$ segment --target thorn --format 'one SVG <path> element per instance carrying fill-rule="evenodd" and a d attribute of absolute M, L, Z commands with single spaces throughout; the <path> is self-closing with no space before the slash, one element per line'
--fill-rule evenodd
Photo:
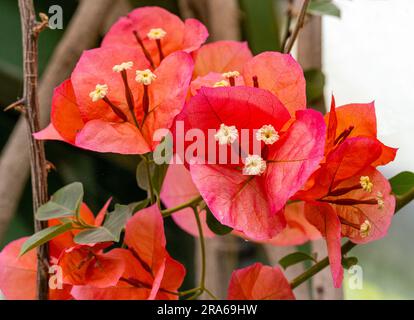
<path fill-rule="evenodd" d="M 55 165 L 51 162 L 47 160 L 46 161 L 46 170 L 47 172 L 56 171 L 56 169 Z"/>
<path fill-rule="evenodd" d="M 35 25 L 33 28 L 33 32 L 36 36 L 37 35 L 42 31 L 47 28 L 48 28 L 49 21 L 49 17 L 44 13 L 41 12 L 40 14 L 39 12 L 40 22 L 35 21 Z"/>
<path fill-rule="evenodd" d="M 23 98 L 20 99 L 14 102 L 5 108 L 3 111 L 6 112 L 10 110 L 14 109 L 21 112 L 23 107 L 24 107 L 25 103 L 25 99 Z"/>

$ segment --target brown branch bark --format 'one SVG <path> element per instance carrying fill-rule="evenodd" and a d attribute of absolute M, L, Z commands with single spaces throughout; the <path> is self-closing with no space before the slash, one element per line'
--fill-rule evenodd
<path fill-rule="evenodd" d="M 301 8 L 295 27 L 292 32 L 292 33 L 287 42 L 286 46 L 283 51 L 285 52 L 283 53 L 290 53 L 302 27 L 303 27 L 305 19 L 308 6 L 310 2 L 310 0 L 303 0 L 303 2 Z"/>
<path fill-rule="evenodd" d="M 41 30 L 40 24 L 36 19 L 33 0 L 18 0 L 22 30 L 23 56 L 23 66 L 24 77 L 23 84 L 24 116 L 28 127 L 27 134 L 27 140 L 29 144 L 29 149 L 31 173 L 33 208 L 33 214 L 43 204 L 48 200 L 47 187 L 47 178 L 46 161 L 43 142 L 34 139 L 32 134 L 40 130 L 38 92 L 38 37 Z M 38 266 L 37 279 L 37 298 L 45 301 L 48 297 L 48 245 L 42 245 L 37 250 Z M 35 232 L 39 232 L 47 226 L 45 222 L 39 221 L 34 218 L 34 226 Z"/>
<path fill-rule="evenodd" d="M 39 89 L 40 115 L 40 126 L 44 127 L 47 123 L 49 119 L 49 115 L 50 105 L 54 88 L 68 76 L 76 63 L 83 50 L 93 47 L 96 43 L 99 37 L 105 21 L 111 9 L 116 4 L 111 0 L 97 0 L 91 1 L 83 0 L 80 3 L 76 12 L 70 22 L 61 41 L 55 50 L 51 59 L 42 77 Z M 15 212 L 29 174 L 29 153 L 27 139 L 25 120 L 21 117 L 10 136 L 9 140 L 3 149 L 0 159 L 0 239 L 3 237 Z"/>

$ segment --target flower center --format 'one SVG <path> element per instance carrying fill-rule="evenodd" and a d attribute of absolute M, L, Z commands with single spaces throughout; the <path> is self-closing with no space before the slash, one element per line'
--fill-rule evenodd
<path fill-rule="evenodd" d="M 243 174 L 246 175 L 260 175 L 265 172 L 266 168 L 266 162 L 258 155 L 248 155 L 245 160 L 245 164 L 243 170 Z"/>
<path fill-rule="evenodd" d="M 122 72 L 122 71 L 131 69 L 133 66 L 133 62 L 131 61 L 127 61 L 129 62 L 122 62 L 121 64 L 117 65 L 114 66 L 113 69 L 114 72 Z"/>
<path fill-rule="evenodd" d="M 147 37 L 152 40 L 158 40 L 163 39 L 166 35 L 167 34 L 166 31 L 161 28 L 153 28 L 147 33 Z"/>
<path fill-rule="evenodd" d="M 368 236 L 369 236 L 371 229 L 371 222 L 370 224 L 369 220 L 365 220 L 364 223 L 361 224 L 360 229 L 360 235 L 363 239 L 364 238 Z"/>
<path fill-rule="evenodd" d="M 263 141 L 265 144 L 270 145 L 274 143 L 279 140 L 279 136 L 278 133 L 272 125 L 263 125 L 256 133 L 256 139 L 259 141 Z"/>
<path fill-rule="evenodd" d="M 226 126 L 225 124 L 221 124 L 219 129 L 215 135 L 214 136 L 215 140 L 218 141 L 219 145 L 222 145 L 231 144 L 236 140 L 238 139 L 238 131 L 236 127 L 234 126 Z"/>
<path fill-rule="evenodd" d="M 146 70 L 137 70 L 136 72 L 136 76 L 135 80 L 139 83 L 141 83 L 145 86 L 147 86 L 151 84 L 157 77 L 157 76 L 148 69 L 144 69 Z"/>
<path fill-rule="evenodd" d="M 373 184 L 370 180 L 369 176 L 361 176 L 360 179 L 360 184 L 363 190 L 367 192 L 372 192 Z"/>

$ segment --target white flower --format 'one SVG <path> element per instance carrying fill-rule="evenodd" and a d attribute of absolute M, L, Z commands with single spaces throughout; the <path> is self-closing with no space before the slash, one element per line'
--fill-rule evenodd
<path fill-rule="evenodd" d="M 236 127 L 234 126 L 226 126 L 225 124 L 221 124 L 219 129 L 215 135 L 214 136 L 215 140 L 218 141 L 219 145 L 232 144 L 238 137 L 238 132 Z"/>
<path fill-rule="evenodd" d="M 225 78 L 234 78 L 240 76 L 240 73 L 237 71 L 232 71 L 228 72 L 222 73 L 222 76 Z"/>
<path fill-rule="evenodd" d="M 149 85 L 158 77 L 148 69 L 145 70 L 137 70 L 136 73 L 136 77 L 135 79 L 136 81 L 145 85 Z"/>
<path fill-rule="evenodd" d="M 95 102 L 103 98 L 107 95 L 108 91 L 108 86 L 105 84 L 97 84 L 94 90 L 89 93 L 89 95 L 93 102 Z"/>
<path fill-rule="evenodd" d="M 121 64 L 117 65 L 114 66 L 113 69 L 114 72 L 121 72 L 125 70 L 131 69 L 133 66 L 133 62 L 131 61 L 127 61 L 129 62 L 122 62 Z"/>
<path fill-rule="evenodd" d="M 150 30 L 147 34 L 148 38 L 152 40 L 158 40 L 164 38 L 167 33 L 166 32 L 166 31 L 161 28 L 152 28 L 154 29 L 150 29 Z"/>
<path fill-rule="evenodd" d="M 364 223 L 361 224 L 360 229 L 360 235 L 363 239 L 364 238 L 368 236 L 369 236 L 371 229 L 371 223 L 367 220 L 365 220 Z"/>
<path fill-rule="evenodd" d="M 245 160 L 245 164 L 243 170 L 243 174 L 246 175 L 260 175 L 265 172 L 266 168 L 266 162 L 258 155 L 248 155 Z"/>
<path fill-rule="evenodd" d="M 279 136 L 278 133 L 272 125 L 263 125 L 256 133 L 256 139 L 260 141 L 262 141 L 266 144 L 272 144 L 279 140 Z"/>

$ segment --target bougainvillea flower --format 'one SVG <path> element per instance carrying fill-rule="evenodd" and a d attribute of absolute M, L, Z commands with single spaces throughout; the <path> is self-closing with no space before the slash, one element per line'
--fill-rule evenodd
<path fill-rule="evenodd" d="M 259 240 L 270 239 L 283 229 L 285 225 L 282 209 L 290 197 L 299 190 L 318 165 L 323 156 L 325 128 L 322 116 L 313 110 L 300 111 L 296 113 L 296 119 L 285 132 L 281 130 L 290 118 L 289 112 L 276 97 L 266 90 L 246 87 L 232 87 L 230 88 L 203 88 L 188 103 L 179 119 L 183 118 L 186 132 L 194 128 L 202 132 L 208 150 L 216 150 L 216 158 L 211 160 L 211 152 L 201 152 L 192 159 L 185 158 L 190 164 L 190 170 L 193 181 L 211 211 L 220 222 L 242 232 L 248 237 Z M 228 156 L 224 164 L 221 156 L 224 152 Z M 236 153 L 236 163 L 229 160 Z M 254 145 L 259 145 L 261 150 L 255 150 Z M 215 134 L 211 140 L 212 130 Z"/>
<path fill-rule="evenodd" d="M 0 290 L 8 300 L 36 300 L 37 258 L 36 250 L 32 250 L 22 256 L 20 256 L 21 247 L 28 238 L 26 237 L 10 242 L 7 246 L 5 246 L 0 254 Z M 65 300 L 71 298 L 70 291 L 70 286 L 63 285 L 62 289 L 49 289 L 49 299 L 56 300 L 54 299 Z"/>
<path fill-rule="evenodd" d="M 77 299 L 177 299 L 178 296 L 172 293 L 177 291 L 181 285 L 185 275 L 185 269 L 180 263 L 171 258 L 165 248 L 166 242 L 164 233 L 163 220 L 161 213 L 157 205 L 141 210 L 128 220 L 125 233 L 125 243 L 128 249 L 114 249 L 108 252 L 112 258 L 121 261 L 122 271 L 112 278 L 114 284 L 109 286 L 99 287 L 90 283 L 85 285 L 78 285 L 74 286 L 71 293 Z M 99 274 L 96 278 L 100 279 Z"/>
<path fill-rule="evenodd" d="M 157 7 L 143 7 L 134 10 L 124 17 L 121 17 L 111 28 L 103 39 L 102 46 L 126 45 L 142 52 L 146 57 L 152 69 L 157 66 L 169 55 L 177 51 L 184 51 L 189 53 L 197 49 L 204 43 L 208 36 L 208 32 L 204 25 L 195 19 L 188 19 L 182 22 L 180 18 L 164 9 Z"/>
<path fill-rule="evenodd" d="M 219 71 L 215 71 L 216 66 L 212 64 L 210 72 L 199 77 L 192 82 L 191 87 L 192 94 L 195 94 L 202 86 L 211 87 L 220 87 L 244 85 L 253 87 L 257 87 L 268 90 L 276 96 L 293 116 L 297 110 L 306 109 L 306 84 L 303 72 L 301 67 L 293 58 L 290 54 L 284 54 L 276 52 L 264 52 L 251 59 L 247 59 L 247 54 L 243 54 L 243 59 L 236 61 L 239 63 L 244 62 L 242 69 L 240 65 L 231 69 L 232 64 L 224 67 Z M 206 56 L 209 57 L 215 53 L 215 60 L 220 59 L 220 50 L 216 53 L 211 49 Z M 200 68 L 204 73 L 209 65 L 204 58 Z M 197 71 L 197 59 L 195 70 Z"/>
<path fill-rule="evenodd" d="M 245 268 L 234 271 L 231 278 L 228 291 L 228 300 L 294 300 L 295 298 L 289 283 L 282 272 L 279 267 L 275 267 L 265 266 L 259 263 L 256 263 Z"/>
<path fill-rule="evenodd" d="M 37 139 L 60 139 L 56 133 L 67 142 L 82 148 L 100 152 L 109 152 L 125 154 L 142 154 L 154 150 L 162 136 L 155 142 L 154 133 L 159 129 L 166 129 L 170 128 L 176 115 L 182 110 L 193 69 L 193 61 L 189 54 L 182 52 L 173 53 L 164 59 L 160 65 L 153 72 L 148 69 L 148 63 L 143 55 L 133 48 L 116 46 L 101 48 L 85 51 L 82 55 L 70 78 L 55 89 L 52 103 L 51 126 L 35 135 Z"/>
<path fill-rule="evenodd" d="M 374 102 L 366 104 L 349 104 L 338 107 L 335 106 L 335 100 L 332 95 L 331 111 L 325 115 L 325 121 L 327 125 L 327 131 L 326 154 L 334 148 L 348 137 L 369 137 L 378 141 L 377 138 L 377 126 Z M 395 159 L 397 149 L 386 146 L 381 143 L 382 151 L 381 155 L 372 165 L 375 167 L 379 165 L 384 165 Z"/>
<path fill-rule="evenodd" d="M 191 200 L 200 195 L 192 180 L 190 173 L 183 164 L 174 163 L 169 165 L 165 178 L 163 182 L 163 186 L 160 195 L 162 201 L 167 208 L 171 208 Z M 186 208 L 174 213 L 172 217 L 176 224 L 185 231 L 194 236 L 198 237 L 199 233 L 196 220 L 194 216 L 194 211 L 190 208 Z M 206 223 L 206 213 L 203 209 L 199 214 L 202 223 L 203 235 L 208 238 L 213 237 L 214 233 L 209 229 Z"/>
<path fill-rule="evenodd" d="M 286 225 L 285 229 L 273 238 L 271 240 L 265 241 L 265 243 L 274 245 L 279 246 L 287 246 L 300 245 L 305 243 L 309 241 L 315 240 L 321 238 L 321 234 L 316 227 L 309 222 L 306 217 L 305 212 L 305 203 L 301 201 L 297 201 L 287 205 L 284 210 L 284 214 L 286 221 Z"/>
<path fill-rule="evenodd" d="M 326 160 L 310 179 L 314 184 L 307 189 L 296 194 L 294 198 L 306 201 L 305 210 L 307 220 L 317 227 L 326 238 L 333 279 L 336 287 L 341 285 L 343 273 L 341 263 L 341 253 L 340 249 L 342 236 L 350 238 L 354 243 L 364 243 L 379 239 L 386 234 L 391 222 L 395 207 L 395 199 L 391 194 L 391 188 L 387 179 L 371 165 L 382 155 L 382 144 L 374 139 L 366 137 L 346 138 L 336 149 L 327 154 Z"/>

